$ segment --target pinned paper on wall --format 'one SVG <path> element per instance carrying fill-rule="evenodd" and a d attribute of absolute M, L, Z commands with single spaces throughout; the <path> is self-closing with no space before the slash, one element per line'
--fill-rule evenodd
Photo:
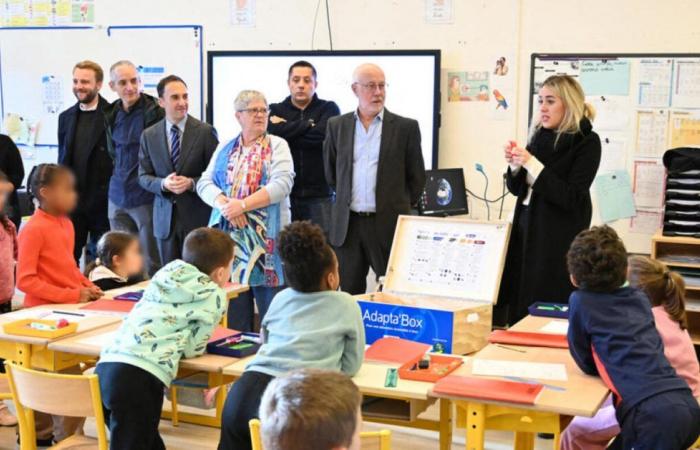
<path fill-rule="evenodd" d="M 160 80 L 165 76 L 165 67 L 161 66 L 138 66 L 138 72 L 141 78 L 142 85 L 145 92 L 149 94 L 157 97 L 157 85 Z"/>
<path fill-rule="evenodd" d="M 453 23 L 454 17 L 454 2 L 451 0 L 425 0 L 425 22 L 429 24 L 449 24 Z"/>
<path fill-rule="evenodd" d="M 578 79 L 580 74 L 580 61 L 577 59 L 572 59 L 568 60 L 541 60 L 534 66 L 535 72 L 533 83 L 533 95 L 537 95 L 537 94 L 543 83 L 548 77 L 555 75 L 568 75 Z"/>
<path fill-rule="evenodd" d="M 41 78 L 42 88 L 42 102 L 44 111 L 51 114 L 56 114 L 61 111 L 63 104 L 63 85 L 61 77 L 52 75 L 46 75 Z"/>
<path fill-rule="evenodd" d="M 673 59 L 644 59 L 639 62 L 638 77 L 638 105 L 642 107 L 661 107 L 666 108 L 670 106 L 672 85 Z"/>
<path fill-rule="evenodd" d="M 674 107 L 683 108 L 696 108 L 700 107 L 700 61 L 696 59 L 690 60 L 685 60 L 681 59 L 676 61 L 672 103 Z"/>
<path fill-rule="evenodd" d="M 230 0 L 231 25 L 237 27 L 255 27 L 256 23 L 256 7 L 255 0 Z"/>
<path fill-rule="evenodd" d="M 630 219 L 630 232 L 633 233 L 650 235 L 656 233 L 662 226 L 663 218 L 663 214 L 662 210 L 656 209 L 636 209 L 636 215 Z"/>
<path fill-rule="evenodd" d="M 2 128 L 5 134 L 9 136 L 15 144 L 20 144 L 30 146 L 34 146 L 36 142 L 37 125 L 36 121 L 30 120 L 18 114 L 12 113 L 7 113 L 4 118 Z"/>
<path fill-rule="evenodd" d="M 631 217 L 635 215 L 635 208 L 634 199 L 630 177 L 628 172 L 624 171 L 616 171 L 611 173 L 599 175 L 595 178 L 593 186 L 597 202 L 601 220 L 606 223 L 625 218 Z"/>
<path fill-rule="evenodd" d="M 481 101 L 485 102 L 489 101 L 490 94 L 489 89 L 489 71 L 469 71 L 465 72 L 448 72 L 448 102 L 471 101 Z"/>
<path fill-rule="evenodd" d="M 635 196 L 635 204 L 637 207 L 652 208 L 660 208 L 663 206 L 665 185 L 665 166 L 658 160 L 638 160 L 634 162 L 634 174 L 633 189 Z"/>
<path fill-rule="evenodd" d="M 0 27 L 44 27 L 67 26 L 78 26 L 93 25 L 95 21 L 95 0 L 5 0 L 0 2 Z"/>
<path fill-rule="evenodd" d="M 646 111 L 637 111 L 637 135 L 635 151 L 635 156 L 646 157 L 654 157 L 652 158 L 662 157 L 667 148 L 669 114 L 667 110 L 650 110 Z"/>
<path fill-rule="evenodd" d="M 598 173 L 612 172 L 625 169 L 626 165 L 626 149 L 627 139 L 619 137 L 601 137 L 601 159 Z"/>
<path fill-rule="evenodd" d="M 595 125 L 595 130 L 616 131 L 627 131 L 631 123 L 631 110 L 629 106 L 629 97 L 624 96 L 593 96 L 586 99 L 596 110 Z"/>
<path fill-rule="evenodd" d="M 580 64 L 580 82 L 587 95 L 629 95 L 630 64 L 628 60 L 612 59 L 610 60 L 583 60 Z"/>
<path fill-rule="evenodd" d="M 670 137 L 671 143 L 670 148 L 685 147 L 696 147 L 700 146 L 700 116 L 689 112 L 674 112 L 671 116 L 671 139 Z"/>

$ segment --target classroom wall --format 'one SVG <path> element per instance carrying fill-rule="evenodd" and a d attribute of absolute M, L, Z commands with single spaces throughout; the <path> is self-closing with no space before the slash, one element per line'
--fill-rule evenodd
<path fill-rule="evenodd" d="M 484 189 L 484 178 L 473 169 L 476 162 L 483 164 L 490 179 L 488 198 L 500 196 L 503 169 L 502 146 L 509 138 L 525 142 L 527 132 L 528 89 L 530 54 L 534 52 L 584 53 L 621 52 L 700 52 L 700 30 L 696 23 L 700 13 L 700 2 L 692 0 L 668 0 L 664 2 L 649 0 L 558 0 L 455 0 L 455 21 L 448 25 L 428 25 L 424 23 L 424 0 L 329 0 L 334 49 L 441 49 L 443 70 L 442 119 L 439 167 L 464 167 L 469 189 L 481 195 Z M 313 45 L 311 41 L 316 0 L 257 0 L 256 28 L 232 28 L 229 19 L 229 0 L 190 1 L 186 0 L 97 1 L 96 19 L 99 24 L 200 24 L 204 26 L 204 50 L 301 50 L 329 48 L 324 5 L 320 8 Z M 447 103 L 445 94 L 447 70 L 493 70 L 493 63 L 500 55 L 509 59 L 512 79 L 512 113 L 496 118 L 491 110 L 493 103 Z M 471 200 L 472 217 L 482 219 L 487 218 L 482 202 Z M 508 196 L 505 217 L 512 208 L 513 198 Z M 389 89 L 387 107 L 391 108 L 391 93 Z M 280 82 L 284 83 L 286 74 L 280 74 Z"/>

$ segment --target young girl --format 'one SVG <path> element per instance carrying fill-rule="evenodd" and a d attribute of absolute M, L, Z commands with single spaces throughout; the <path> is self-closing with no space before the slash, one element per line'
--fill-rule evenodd
<path fill-rule="evenodd" d="M 14 274 L 15 262 L 17 255 L 17 245 L 15 225 L 6 214 L 6 207 L 9 197 L 15 188 L 3 171 L 0 171 L 0 313 L 6 313 L 11 311 L 11 303 L 15 287 L 15 279 Z M 0 426 L 13 426 L 17 425 L 17 420 L 9 411 L 4 402 L 0 400 Z M 0 370 L 4 374 L 4 365 Z M 1 365 L 4 360 L 0 360 Z"/>
<path fill-rule="evenodd" d="M 346 293 L 337 291 L 340 280 L 337 260 L 320 227 L 309 222 L 296 221 L 286 226 L 279 234 L 279 253 L 283 263 L 285 279 L 290 287 L 282 291 L 275 296 L 261 325 L 263 330 L 263 345 L 228 394 L 223 412 L 219 450 L 243 450 L 252 449 L 248 425 L 249 419 L 257 418 L 262 395 L 271 380 L 292 370 L 308 368 L 340 371 L 351 377 L 357 373 L 364 359 L 365 337 L 360 308 L 354 298 Z"/>
<path fill-rule="evenodd" d="M 700 368 L 691 339 L 686 329 L 687 323 L 684 301 L 685 291 L 684 281 L 678 273 L 671 271 L 661 262 L 640 256 L 634 256 L 629 259 L 628 277 L 630 285 L 644 291 L 651 301 L 655 324 L 664 344 L 664 354 L 679 376 L 685 379 L 696 397 L 700 397 Z M 595 417 L 591 418 L 576 417 L 562 434 L 560 449 L 565 450 L 590 450 L 605 449 L 610 441 L 620 432 L 612 400 L 608 399 Z"/>
<path fill-rule="evenodd" d="M 77 202 L 74 177 L 68 168 L 54 164 L 40 164 L 32 171 L 29 181 L 29 192 L 38 203 L 38 208 L 19 234 L 19 248 L 17 268 L 17 287 L 25 293 L 24 307 L 30 307 L 44 304 L 85 302 L 100 298 L 103 294 L 102 290 L 90 282 L 79 270 L 73 257 L 74 229 L 68 215 L 75 207 Z"/>
<path fill-rule="evenodd" d="M 85 272 L 88 279 L 104 291 L 124 287 L 142 281 L 143 265 L 143 257 L 140 250 L 139 241 L 137 236 L 121 231 L 110 231 L 101 237 L 97 245 L 97 259 L 88 266 Z"/>

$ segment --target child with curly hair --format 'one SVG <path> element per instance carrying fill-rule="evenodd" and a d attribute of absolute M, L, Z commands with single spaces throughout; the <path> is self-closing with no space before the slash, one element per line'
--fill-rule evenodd
<path fill-rule="evenodd" d="M 257 418 L 262 396 L 267 386 L 275 378 L 295 369 L 319 369 L 340 371 L 350 376 L 355 375 L 363 362 L 365 343 L 364 327 L 359 306 L 353 297 L 346 293 L 337 291 L 339 285 L 338 262 L 332 249 L 327 243 L 321 228 L 308 222 L 293 222 L 285 227 L 279 234 L 279 252 L 283 263 L 285 279 L 290 287 L 276 295 L 262 323 L 263 345 L 242 376 L 233 386 L 229 393 L 224 407 L 221 428 L 220 450 L 234 449 L 239 450 L 252 449 L 248 424 L 250 419 Z"/>
<path fill-rule="evenodd" d="M 580 232 L 572 243 L 566 258 L 572 284 L 579 289 L 571 294 L 568 337 L 570 353 L 582 371 L 590 375 L 599 375 L 613 393 L 616 418 L 620 425 L 620 433 L 609 449 L 674 450 L 689 448 L 700 433 L 700 407 L 686 381 L 678 375 L 664 353 L 664 344 L 655 324 L 655 316 L 647 293 L 643 290 L 627 286 L 628 259 L 624 245 L 614 230 L 606 225 Z"/>

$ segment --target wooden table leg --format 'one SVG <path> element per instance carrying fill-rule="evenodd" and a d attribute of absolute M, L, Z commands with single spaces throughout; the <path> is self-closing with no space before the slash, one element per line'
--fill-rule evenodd
<path fill-rule="evenodd" d="M 217 419 L 221 424 L 222 415 L 225 402 L 227 395 L 227 386 L 223 382 L 223 373 L 217 373 L 213 375 L 213 379 L 211 384 L 218 386 L 215 399 L 216 407 L 216 415 Z"/>
<path fill-rule="evenodd" d="M 31 368 L 31 344 L 16 343 L 16 355 L 14 361 L 17 364 L 26 368 Z"/>
<path fill-rule="evenodd" d="M 450 450 L 452 445 L 452 404 L 450 400 L 444 398 L 439 400 L 440 419 L 439 432 L 439 446 L 440 450 Z"/>
<path fill-rule="evenodd" d="M 484 450 L 485 432 L 485 416 L 486 408 L 485 404 L 469 402 L 467 404 L 467 419 L 466 442 L 466 450 Z"/>
<path fill-rule="evenodd" d="M 514 450 L 534 450 L 535 438 L 535 434 L 530 432 L 517 432 L 516 430 L 515 435 Z"/>

